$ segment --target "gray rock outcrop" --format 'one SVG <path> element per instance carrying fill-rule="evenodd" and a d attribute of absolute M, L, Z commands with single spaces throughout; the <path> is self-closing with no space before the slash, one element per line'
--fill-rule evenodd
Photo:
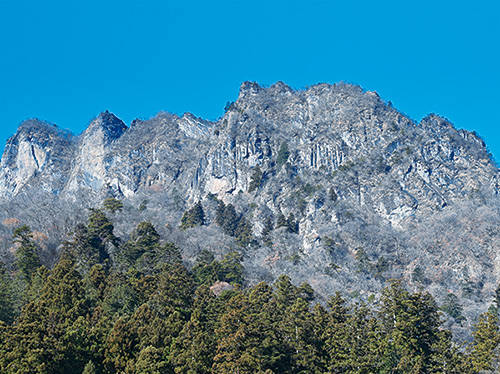
<path fill-rule="evenodd" d="M 148 120 L 134 120 L 129 128 L 110 112 L 101 113 L 80 136 L 75 136 L 50 124 L 36 120 L 25 121 L 14 136 L 8 140 L 0 166 L 0 195 L 5 203 L 26 191 L 49 193 L 56 199 L 74 199 L 81 195 L 90 196 L 96 204 L 106 197 L 113 196 L 130 202 L 160 196 L 170 210 L 157 210 L 154 219 L 175 228 L 183 211 L 201 199 L 208 207 L 213 197 L 234 205 L 251 221 L 254 237 L 261 238 L 265 218 L 294 215 L 300 232 L 291 234 L 279 228 L 274 230 L 271 246 L 260 244 L 246 256 L 245 265 L 251 281 L 275 277 L 281 272 L 293 272 L 296 280 L 308 280 L 320 294 L 336 288 L 352 291 L 375 292 L 389 276 L 404 277 L 412 287 L 425 287 L 440 297 L 447 289 L 461 295 L 465 283 L 478 289 L 467 310 L 488 299 L 500 277 L 500 234 L 495 226 L 500 220 L 498 205 L 499 172 L 482 139 L 475 133 L 456 129 L 448 120 L 433 114 L 416 123 L 380 98 L 377 94 L 349 84 L 321 84 L 297 91 L 280 82 L 266 88 L 246 81 L 241 86 L 238 98 L 216 122 L 206 121 L 188 113 L 181 117 L 163 112 Z M 211 240 L 204 240 L 202 231 L 196 248 L 219 248 Z M 173 236 L 186 245 L 188 239 L 178 233 Z M 208 211 L 210 227 L 206 230 L 214 230 L 213 215 Z M 257 182 L 255 174 L 257 165 L 262 173 Z M 477 229 L 465 235 L 471 226 Z"/>

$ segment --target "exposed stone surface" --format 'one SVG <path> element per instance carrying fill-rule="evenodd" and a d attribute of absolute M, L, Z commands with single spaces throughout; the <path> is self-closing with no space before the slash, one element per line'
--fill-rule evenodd
<path fill-rule="evenodd" d="M 21 124 L 16 134 L 8 140 L 1 162 L 0 175 L 0 195 L 6 197 L 18 194 L 21 190 L 31 188 L 38 188 L 55 193 L 59 192 L 63 189 L 66 176 L 70 169 L 70 162 L 74 155 L 76 138 L 69 132 L 60 129 L 55 125 L 35 119 L 25 121 Z"/>
<path fill-rule="evenodd" d="M 460 294 L 464 282 L 471 282 L 479 288 L 478 298 L 468 306 L 490 297 L 500 274 L 498 221 L 498 170 L 481 139 L 474 133 L 456 129 L 448 120 L 431 114 L 417 124 L 375 94 L 349 84 L 321 84 L 296 92 L 281 81 L 267 88 L 246 81 L 241 86 L 238 98 L 217 122 L 209 122 L 186 113 L 182 117 L 162 112 L 148 120 L 134 120 L 129 128 L 110 112 L 101 113 L 78 138 L 40 120 L 25 121 L 6 145 L 0 168 L 0 195 L 7 199 L 24 191 L 41 189 L 63 198 L 91 194 L 96 203 L 110 195 L 130 201 L 162 195 L 169 205 L 170 212 L 158 211 L 155 217 L 172 230 L 183 210 L 200 200 L 208 207 L 212 203 L 206 198 L 212 194 L 227 203 L 233 203 L 252 223 L 254 236 L 259 238 L 264 227 L 264 218 L 293 213 L 299 224 L 299 234 L 288 234 L 282 229 L 274 230 L 272 247 L 262 245 L 246 256 L 245 265 L 251 281 L 276 277 L 282 271 L 293 273 L 295 281 L 308 280 L 318 292 L 326 294 L 333 289 L 376 291 L 388 276 L 405 277 L 411 286 L 428 288 L 438 296 L 450 291 Z M 263 173 L 260 185 L 253 192 L 248 191 L 257 164 Z M 366 253 L 371 264 L 368 270 L 359 270 L 361 248 Z M 290 155 L 281 166 L 278 160 L 280 149 L 286 143 Z M 336 263 L 343 270 L 325 271 L 329 263 Z M 213 213 L 207 208 L 210 226 L 213 231 Z M 196 244 L 200 249 L 211 241 Z"/>

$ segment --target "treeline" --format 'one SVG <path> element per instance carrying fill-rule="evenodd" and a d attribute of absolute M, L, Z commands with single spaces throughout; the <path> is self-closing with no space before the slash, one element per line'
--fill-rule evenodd
<path fill-rule="evenodd" d="M 17 261 L 14 272 L 0 265 L 0 373 L 11 373 L 303 373 L 475 373 L 498 372 L 498 349 L 500 338 L 496 305 L 480 317 L 470 345 L 463 347 L 454 343 L 450 332 L 442 328 L 441 314 L 432 296 L 427 293 L 408 293 L 400 281 L 391 281 L 374 304 L 350 303 L 338 293 L 331 296 L 325 306 L 315 302 L 314 292 L 309 284 L 293 285 L 288 276 L 281 276 L 271 285 L 264 283 L 245 288 L 240 253 L 232 252 L 219 261 L 208 251 L 201 252 L 193 269 L 183 266 L 180 250 L 170 243 L 163 243 L 154 226 L 148 222 L 140 223 L 125 242 L 114 236 L 112 223 L 103 211 L 98 209 L 91 211 L 87 222 L 76 227 L 70 240 L 64 243 L 59 261 L 51 271 L 43 267 L 37 257 L 37 249 L 28 226 L 22 226 L 13 232 Z M 193 216 L 203 223 L 199 213 L 185 219 L 185 229 L 190 229 Z M 221 205 L 221 217 L 234 214 Z M 213 284 L 225 286 L 214 289 Z"/>

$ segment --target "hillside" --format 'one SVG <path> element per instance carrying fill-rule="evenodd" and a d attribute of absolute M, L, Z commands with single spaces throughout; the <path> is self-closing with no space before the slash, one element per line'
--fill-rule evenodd
<path fill-rule="evenodd" d="M 44 121 L 26 120 L 7 143 L 0 166 L 0 209 L 3 261 L 13 267 L 11 239 L 14 228 L 25 223 L 38 233 L 42 261 L 49 266 L 56 261 L 62 242 L 77 223 L 87 220 L 88 208 L 101 206 L 103 200 L 112 197 L 124 201 L 123 211 L 111 214 L 116 236 L 124 241 L 140 221 L 151 221 L 165 240 L 173 242 L 182 250 L 183 259 L 189 267 L 203 250 L 211 251 L 219 259 L 235 249 L 242 254 L 247 285 L 254 285 L 263 280 L 270 282 L 287 273 L 295 285 L 307 280 L 320 299 L 339 290 L 352 300 L 377 300 L 386 280 L 401 277 L 412 291 L 429 290 L 441 305 L 454 293 L 462 306 L 464 321 L 458 322 L 452 318 L 447 323 L 457 331 L 470 330 L 478 315 L 489 307 L 500 278 L 500 235 L 499 172 L 483 141 L 477 134 L 457 129 L 448 120 L 432 114 L 417 123 L 380 98 L 377 94 L 349 84 L 319 84 L 303 90 L 294 90 L 280 82 L 266 88 L 246 81 L 241 86 L 237 100 L 227 104 L 225 114 L 213 123 L 186 113 L 182 117 L 163 112 L 148 120 L 135 120 L 128 126 L 110 112 L 101 113 L 81 135 L 75 135 Z M 180 230 L 181 219 L 199 200 L 207 217 L 204 224 Z"/>

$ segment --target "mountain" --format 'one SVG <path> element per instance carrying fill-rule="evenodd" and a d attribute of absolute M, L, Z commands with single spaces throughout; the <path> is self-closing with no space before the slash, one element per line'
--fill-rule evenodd
<path fill-rule="evenodd" d="M 46 236 L 46 262 L 51 263 L 58 250 L 57 246 L 74 224 L 86 218 L 86 208 L 99 206 L 105 198 L 114 197 L 123 200 L 125 207 L 122 213 L 112 216 L 117 232 L 125 235 L 142 220 L 152 221 L 165 238 L 182 247 L 185 261 L 192 264 L 197 255 L 205 248 L 220 256 L 236 248 L 242 252 L 247 282 L 253 284 L 260 280 L 271 281 L 283 273 L 289 274 L 294 282 L 309 281 L 320 297 L 339 289 L 355 299 L 372 300 L 388 278 L 403 278 L 409 288 L 429 290 L 442 303 L 451 292 L 459 297 L 467 321 L 462 326 L 470 329 L 476 315 L 489 306 L 500 278 L 500 236 L 499 171 L 483 140 L 475 133 L 457 129 L 447 120 L 432 113 L 417 123 L 372 92 L 350 84 L 318 84 L 303 90 L 295 90 L 280 82 L 268 87 L 245 81 L 241 86 L 237 101 L 227 104 L 225 114 L 213 123 L 186 113 L 182 117 L 163 112 L 148 120 L 134 120 L 129 127 L 109 111 L 102 113 L 78 136 L 43 121 L 29 120 L 22 123 L 17 133 L 7 141 L 0 168 L 0 212 L 4 259 L 9 263 L 10 237 L 14 220 L 28 224 Z M 178 229 L 183 213 L 195 205 L 200 200 L 207 216 L 206 225 L 183 230 Z M 227 231 L 219 220 L 221 202 L 235 206 L 235 220 L 246 223 L 239 230 Z"/>

